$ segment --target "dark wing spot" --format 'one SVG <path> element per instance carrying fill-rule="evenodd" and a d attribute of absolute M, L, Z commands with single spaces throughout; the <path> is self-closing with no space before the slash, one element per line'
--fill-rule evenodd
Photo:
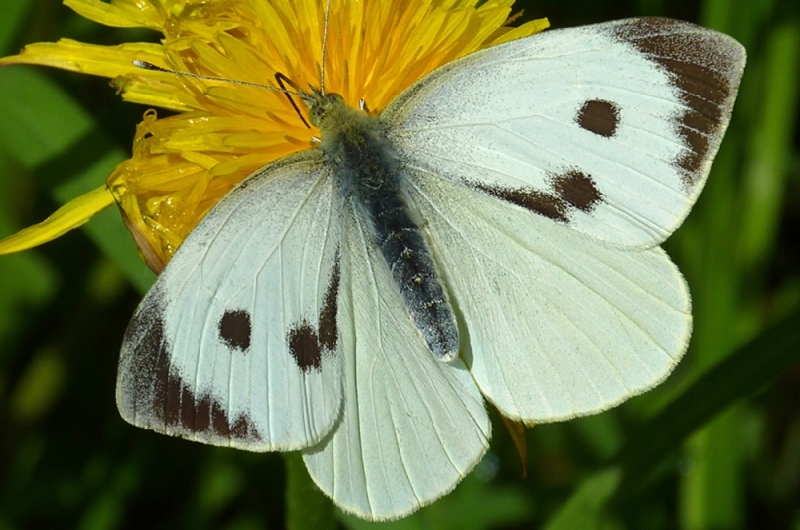
<path fill-rule="evenodd" d="M 303 372 L 307 372 L 313 369 L 319 369 L 321 365 L 321 361 L 322 353 L 320 345 L 320 339 L 313 327 L 303 320 L 299 326 L 290 330 L 288 338 L 289 348 L 292 355 L 297 365 Z"/>
<path fill-rule="evenodd" d="M 552 177 L 553 186 L 559 198 L 571 206 L 586 213 L 591 212 L 598 203 L 602 201 L 602 196 L 590 176 L 576 169 L 570 169 L 566 172 Z"/>
<path fill-rule="evenodd" d="M 489 186 L 479 183 L 471 183 L 473 187 L 497 198 L 515 204 L 535 213 L 566 224 L 570 221 L 570 212 L 575 209 L 589 213 L 602 201 L 602 196 L 591 177 L 579 170 L 572 168 L 561 174 L 551 175 L 549 179 L 553 189 L 551 193 L 540 191 L 529 187 L 525 188 L 512 188 L 497 186 Z"/>
<path fill-rule="evenodd" d="M 334 351 L 338 340 L 338 333 L 336 319 L 338 296 L 340 277 L 340 267 L 338 251 L 324 299 L 319 321 L 320 337 L 320 343 L 325 350 Z"/>
<path fill-rule="evenodd" d="M 684 143 L 684 152 L 675 160 L 675 165 L 684 171 L 683 180 L 684 186 L 690 190 L 702 176 L 705 163 L 717 148 L 723 132 L 727 124 L 744 65 L 744 51 L 740 46 L 732 45 L 732 40 L 720 34 L 704 30 L 698 32 L 698 27 L 688 23 L 668 19 L 652 18 L 639 18 L 622 23 L 616 30 L 616 36 L 634 46 L 649 59 L 665 70 L 678 91 L 681 102 L 686 107 L 674 118 L 674 129 Z"/>
<path fill-rule="evenodd" d="M 231 350 L 235 349 L 244 352 L 249 349 L 251 341 L 251 331 L 252 331 L 250 314 L 245 310 L 240 309 L 236 310 L 226 310 L 219 321 L 218 326 L 219 337 Z"/>
<path fill-rule="evenodd" d="M 320 370 L 323 354 L 334 354 L 338 340 L 338 332 L 336 322 L 336 318 L 340 277 L 340 262 L 337 250 L 334 265 L 323 301 L 323 306 L 319 316 L 318 328 L 319 332 L 305 319 L 290 329 L 287 338 L 289 350 L 299 368 L 306 373 L 312 370 Z"/>
<path fill-rule="evenodd" d="M 560 198 L 554 195 L 529 188 L 510 188 L 498 186 L 488 186 L 483 184 L 475 183 L 474 187 L 488 194 L 505 201 L 515 204 L 535 213 L 560 222 L 568 222 L 569 220 L 567 213 L 567 204 Z"/>
<path fill-rule="evenodd" d="M 619 107 L 614 103 L 604 100 L 587 100 L 582 106 L 578 112 L 576 119 L 577 124 L 582 128 L 588 131 L 603 137 L 608 138 L 612 137 L 616 132 L 619 122 Z"/>

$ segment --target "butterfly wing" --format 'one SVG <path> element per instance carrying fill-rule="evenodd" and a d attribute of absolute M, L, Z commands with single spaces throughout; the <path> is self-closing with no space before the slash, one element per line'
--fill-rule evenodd
<path fill-rule="evenodd" d="M 336 321 L 339 274 L 340 207 L 330 173 L 317 149 L 267 165 L 224 197 L 190 234 L 136 310 L 124 338 L 118 374 L 117 401 L 122 417 L 134 425 L 217 445 L 233 446 L 251 450 L 283 450 L 303 448 L 316 443 L 330 430 L 340 414 L 342 377 Z"/>
<path fill-rule="evenodd" d="M 483 50 L 438 69 L 396 98 L 381 116 L 389 128 L 391 139 L 408 166 L 462 182 L 480 191 L 576 229 L 598 239 L 625 246 L 648 247 L 663 241 L 684 219 L 703 186 L 727 124 L 745 61 L 743 46 L 725 35 L 681 21 L 641 18 L 546 32 Z"/>
<path fill-rule="evenodd" d="M 447 179 L 413 174 L 409 188 L 410 201 L 424 219 L 439 270 L 451 293 L 451 300 L 466 325 L 462 335 L 462 354 L 482 393 L 508 417 L 536 423 L 562 420 L 607 409 L 660 383 L 669 374 L 685 352 L 691 330 L 691 307 L 686 282 L 661 248 L 625 250 L 601 244 L 579 232 Z"/>
<path fill-rule="evenodd" d="M 509 417 L 536 422 L 557 421 L 606 409 L 663 381 L 685 352 L 691 330 L 690 296 L 682 276 L 658 245 L 683 221 L 701 189 L 727 124 L 745 60 L 743 47 L 727 36 L 686 23 L 663 19 L 634 19 L 547 33 L 481 51 L 437 70 L 400 95 L 381 115 L 408 174 L 407 196 L 412 209 L 421 217 L 437 265 L 463 323 L 462 354 L 482 393 Z"/>
<path fill-rule="evenodd" d="M 343 242 L 339 322 L 344 360 L 344 392 L 346 396 L 341 421 L 323 443 L 306 451 L 303 456 L 310 474 L 321 489 L 336 500 L 336 505 L 365 519 L 382 520 L 401 517 L 449 492 L 478 462 L 488 447 L 490 425 L 481 395 L 461 359 L 447 364 L 436 361 L 410 318 L 386 263 L 361 218 L 346 215 Z"/>

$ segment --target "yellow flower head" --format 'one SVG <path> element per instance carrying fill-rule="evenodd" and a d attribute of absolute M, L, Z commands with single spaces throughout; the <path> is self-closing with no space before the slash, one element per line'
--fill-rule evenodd
<path fill-rule="evenodd" d="M 67 40 L 29 45 L 18 55 L 0 60 L 0 64 L 41 64 L 111 78 L 125 100 L 168 109 L 178 114 L 159 119 L 154 109 L 147 111 L 135 134 L 132 157 L 119 165 L 107 179 L 107 191 L 100 190 L 69 203 L 48 220 L 0 243 L 0 253 L 30 248 L 79 225 L 115 199 L 148 265 L 158 273 L 207 211 L 240 180 L 272 160 L 311 146 L 311 139 L 320 133 L 306 126 L 285 94 L 247 85 L 206 80 L 137 68 L 132 61 L 145 61 L 164 68 L 235 81 L 277 86 L 275 74 L 283 74 L 302 88 L 319 85 L 326 4 L 318 0 L 111 0 L 110 5 L 99 0 L 65 0 L 65 4 L 89 19 L 109 26 L 150 28 L 164 34 L 161 44 L 129 43 L 109 48 Z M 330 8 L 325 62 L 325 91 L 339 93 L 351 106 L 363 99 L 372 113 L 381 111 L 402 90 L 437 67 L 482 48 L 530 35 L 547 27 L 547 20 L 533 21 L 516 28 L 507 27 L 513 0 L 332 0 Z"/>

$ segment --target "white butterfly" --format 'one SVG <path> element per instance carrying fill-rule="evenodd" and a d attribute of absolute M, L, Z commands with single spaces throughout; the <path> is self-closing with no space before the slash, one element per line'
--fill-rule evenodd
<path fill-rule="evenodd" d="M 309 93 L 310 115 L 321 131 L 321 145 L 262 167 L 221 200 L 188 237 L 136 311 L 123 341 L 116 396 L 122 416 L 135 425 L 216 445 L 259 451 L 301 450 L 314 481 L 343 509 L 368 519 L 381 520 L 405 515 L 452 490 L 486 452 L 491 432 L 484 397 L 510 418 L 541 424 L 603 411 L 662 382 L 685 352 L 691 329 L 690 298 L 684 278 L 658 245 L 679 226 L 700 193 L 725 130 L 745 62 L 745 50 L 730 37 L 687 23 L 664 19 L 632 19 L 535 35 L 481 51 L 436 70 L 402 93 L 377 118 L 347 106 L 334 94 Z"/>

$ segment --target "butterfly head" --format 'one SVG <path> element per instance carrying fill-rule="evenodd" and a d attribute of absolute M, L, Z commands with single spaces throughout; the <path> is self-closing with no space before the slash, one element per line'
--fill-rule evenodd
<path fill-rule="evenodd" d="M 321 146 L 324 151 L 331 153 L 338 152 L 343 138 L 349 138 L 365 134 L 369 131 L 374 131 L 378 124 L 376 119 L 365 112 L 348 105 L 341 95 L 333 93 L 324 94 L 320 91 L 312 90 L 311 94 L 304 94 L 304 100 L 309 109 L 309 122 L 320 130 Z"/>
<path fill-rule="evenodd" d="M 311 124 L 321 129 L 325 128 L 325 124 L 329 121 L 332 115 L 337 113 L 337 110 L 346 105 L 343 98 L 338 94 L 332 93 L 324 94 L 314 89 L 307 97 L 306 102 L 309 108 L 309 119 Z"/>

